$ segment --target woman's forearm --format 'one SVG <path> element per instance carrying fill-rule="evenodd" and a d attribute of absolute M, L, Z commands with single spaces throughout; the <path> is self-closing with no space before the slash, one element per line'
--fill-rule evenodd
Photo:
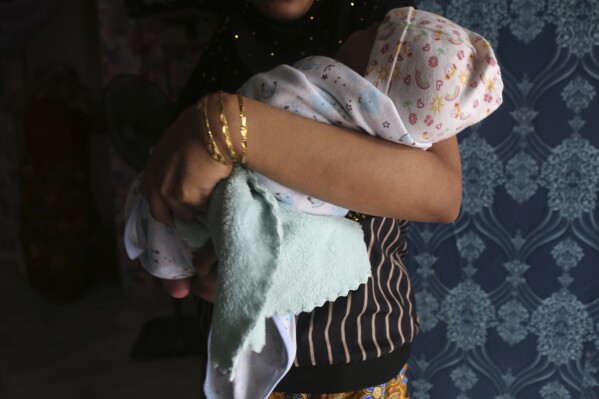
<path fill-rule="evenodd" d="M 252 169 L 282 184 L 319 199 L 363 213 L 426 222 L 451 222 L 458 216 L 461 199 L 461 168 L 457 141 L 452 138 L 436 144 L 430 150 L 425 151 L 393 143 L 357 132 L 318 122 L 245 98 L 248 132 L 247 166 Z M 223 94 L 226 115 L 229 122 L 237 154 L 241 152 L 239 136 L 239 110 L 236 96 Z M 209 107 L 211 126 L 219 126 L 217 95 L 212 97 Z"/>

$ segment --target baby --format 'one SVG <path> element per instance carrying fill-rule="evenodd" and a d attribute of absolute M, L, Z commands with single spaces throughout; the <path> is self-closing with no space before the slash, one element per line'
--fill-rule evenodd
<path fill-rule="evenodd" d="M 503 85 L 500 72 L 492 47 L 484 38 L 436 14 L 408 7 L 390 10 L 381 24 L 355 33 L 348 38 L 337 54 L 337 60 L 322 55 L 299 60 L 294 66 L 282 65 L 270 71 L 253 76 L 240 89 L 240 94 L 316 120 L 362 131 L 389 141 L 426 150 L 434 143 L 451 137 L 467 127 L 480 121 L 498 108 L 502 102 Z M 125 235 L 127 252 L 131 258 L 141 257 L 143 266 L 156 277 L 168 279 L 186 278 L 194 275 L 191 259 L 191 250 L 172 230 L 152 219 L 147 204 L 143 204 L 135 220 L 128 220 L 129 228 Z M 281 201 L 309 214 L 342 216 L 348 214 L 348 210 L 298 192 L 259 175 L 261 182 Z M 129 201 L 139 196 L 136 183 L 132 186 Z M 152 260 L 152 251 L 170 255 Z"/>
<path fill-rule="evenodd" d="M 355 33 L 349 37 L 339 51 L 335 60 L 325 57 L 312 57 L 300 60 L 292 67 L 284 65 L 249 79 L 240 90 L 242 94 L 314 119 L 362 131 L 389 141 L 423 149 L 429 148 L 433 143 L 449 138 L 467 127 L 480 121 L 501 105 L 503 85 L 499 68 L 490 44 L 482 37 L 440 16 L 411 8 L 398 8 L 390 11 L 381 24 Z M 262 176 L 262 181 L 279 199 L 306 213 L 325 215 L 346 215 L 348 210 L 299 193 Z"/>

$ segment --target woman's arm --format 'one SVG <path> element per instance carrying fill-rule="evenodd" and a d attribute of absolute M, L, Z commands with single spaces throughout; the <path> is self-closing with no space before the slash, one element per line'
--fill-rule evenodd
<path fill-rule="evenodd" d="M 390 142 L 374 137 L 277 110 L 256 101 L 245 99 L 249 129 L 248 167 L 280 183 L 312 196 L 343 207 L 367 214 L 427 222 L 451 222 L 457 217 L 461 199 L 461 167 L 456 138 L 438 144 L 431 150 L 425 151 Z M 229 96 L 227 110 L 234 110 L 237 105 L 236 96 Z M 237 119 L 234 111 L 228 113 L 228 120 L 236 123 Z"/>
<path fill-rule="evenodd" d="M 427 151 L 392 143 L 360 133 L 319 122 L 245 98 L 248 132 L 248 167 L 282 184 L 314 197 L 363 213 L 416 221 L 450 223 L 458 216 L 461 199 L 461 166 L 457 141 L 453 138 L 437 143 Z M 182 113 L 154 150 L 142 181 L 142 191 L 150 203 L 153 217 L 167 224 L 172 224 L 168 208 L 185 218 L 190 218 L 194 210 L 204 210 L 212 188 L 230 173 L 231 167 L 219 164 L 211 159 L 204 147 L 195 108 L 191 107 Z M 235 95 L 223 94 L 224 105 L 236 152 L 240 154 L 239 117 L 239 106 Z M 221 138 L 218 96 L 211 95 L 208 107 L 210 122 L 216 137 Z"/>

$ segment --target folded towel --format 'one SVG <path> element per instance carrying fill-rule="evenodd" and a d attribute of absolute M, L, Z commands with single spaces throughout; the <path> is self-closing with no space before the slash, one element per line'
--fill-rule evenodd
<path fill-rule="evenodd" d="M 241 352 L 249 349 L 258 352 L 264 347 L 265 328 L 263 320 L 274 315 L 297 314 L 310 311 L 355 289 L 367 281 L 371 274 L 370 264 L 360 225 L 344 217 L 307 215 L 280 201 L 262 185 L 254 173 L 241 167 L 236 167 L 225 184 L 219 185 L 212 195 L 209 208 L 208 226 L 219 258 L 218 292 L 213 315 L 211 351 L 214 363 L 224 372 L 232 375 L 233 367 Z"/>

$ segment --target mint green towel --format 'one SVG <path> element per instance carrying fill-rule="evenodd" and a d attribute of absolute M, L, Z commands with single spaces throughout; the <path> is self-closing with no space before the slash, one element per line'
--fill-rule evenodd
<path fill-rule="evenodd" d="M 371 274 L 370 264 L 360 224 L 338 216 L 320 216 L 305 214 L 277 200 L 271 192 L 261 185 L 252 171 L 236 166 L 230 178 L 220 183 L 211 196 L 208 214 L 198 218 L 199 223 L 177 221 L 177 232 L 192 248 L 199 248 L 211 237 L 219 259 L 217 297 L 213 314 L 211 351 L 214 364 L 233 379 L 232 371 L 240 353 L 247 350 L 260 351 L 265 343 L 265 319 L 277 314 L 308 312 L 357 288 L 368 280 Z"/>

